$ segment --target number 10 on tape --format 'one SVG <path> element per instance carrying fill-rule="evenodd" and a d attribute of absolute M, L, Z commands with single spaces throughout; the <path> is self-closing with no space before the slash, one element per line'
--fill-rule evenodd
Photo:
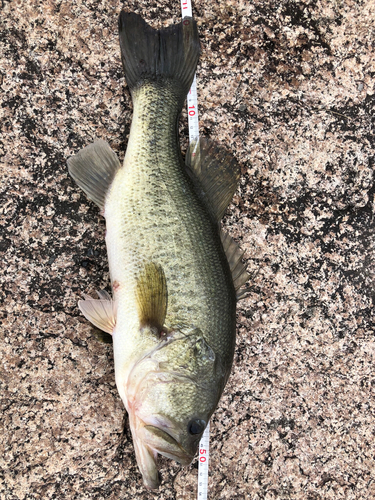
<path fill-rule="evenodd" d="M 208 475 L 209 453 L 209 423 L 208 423 L 200 441 L 199 446 L 198 471 L 198 500 L 207 500 L 208 486 Z M 199 130 L 198 109 L 197 94 L 196 77 L 194 74 L 194 79 L 187 97 L 188 116 L 189 138 L 190 143 L 198 141 L 199 137 Z M 181 6 L 183 21 L 185 16 L 192 17 L 192 11 L 191 0 L 181 0 Z M 191 153 L 194 157 L 195 150 Z M 186 22 L 190 22 L 188 19 Z"/>
<path fill-rule="evenodd" d="M 209 453 L 209 422 L 200 441 L 199 447 L 198 466 L 198 500 L 207 500 L 208 486 L 208 475 Z"/>

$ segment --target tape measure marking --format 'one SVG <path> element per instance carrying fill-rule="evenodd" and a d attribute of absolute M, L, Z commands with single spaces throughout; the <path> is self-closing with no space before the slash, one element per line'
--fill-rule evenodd
<path fill-rule="evenodd" d="M 199 444 L 199 451 L 198 474 L 198 500 L 207 500 L 208 490 L 208 480 L 209 458 L 209 429 L 210 423 L 208 423 Z"/>
<path fill-rule="evenodd" d="M 188 122 L 189 134 L 189 142 L 197 141 L 199 137 L 199 130 L 198 109 L 197 94 L 196 79 L 196 75 L 194 75 L 194 79 L 189 92 L 187 96 Z"/>
<path fill-rule="evenodd" d="M 199 444 L 198 478 L 198 500 L 207 500 L 208 490 L 208 479 L 209 457 L 209 428 L 210 424 L 208 423 Z M 194 75 L 194 79 L 187 97 L 188 122 L 189 136 L 189 143 L 198 141 L 199 137 L 198 103 L 197 96 L 196 75 Z M 192 17 L 192 6 L 190 0 L 181 0 L 182 19 L 186 16 Z"/>
<path fill-rule="evenodd" d="M 191 1 L 189 0 L 181 0 L 181 5 L 182 17 L 189 16 L 187 17 L 192 17 L 192 8 Z"/>

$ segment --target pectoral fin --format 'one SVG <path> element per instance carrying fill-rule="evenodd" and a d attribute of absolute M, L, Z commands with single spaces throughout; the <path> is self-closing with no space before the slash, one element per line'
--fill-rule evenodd
<path fill-rule="evenodd" d="M 101 331 L 112 335 L 114 329 L 116 324 L 116 303 L 113 301 L 108 293 L 104 291 L 99 291 L 97 292 L 99 299 L 94 299 L 90 296 L 84 293 L 84 300 L 78 301 L 78 306 L 85 318 Z M 108 339 L 98 338 L 98 335 L 94 335 L 99 339 L 108 343 Z"/>
<path fill-rule="evenodd" d="M 137 280 L 136 292 L 137 310 L 141 327 L 149 326 L 157 328 L 159 332 L 161 331 L 165 320 L 167 309 L 167 287 L 166 278 L 162 267 L 154 262 L 150 262 L 145 265 Z"/>

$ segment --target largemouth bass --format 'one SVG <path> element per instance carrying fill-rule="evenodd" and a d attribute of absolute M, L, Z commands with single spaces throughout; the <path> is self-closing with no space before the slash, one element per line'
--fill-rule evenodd
<path fill-rule="evenodd" d="M 78 184 L 101 209 L 106 221 L 106 239 L 113 297 L 103 291 L 98 292 L 98 300 L 87 295 L 78 305 L 85 317 L 113 339 L 116 385 L 128 414 L 138 465 L 147 488 L 158 488 L 157 454 L 161 454 L 187 466 L 194 458 L 200 438 L 219 400 L 230 373 L 235 347 L 236 301 L 243 293 L 241 287 L 249 277 L 241 261 L 242 254 L 232 239 L 221 234 L 219 223 L 236 189 L 239 177 L 239 168 L 233 157 L 207 141 L 196 144 L 187 155 L 187 166 L 183 162 L 178 139 L 178 119 L 195 73 L 200 51 L 196 24 L 191 17 L 165 29 L 154 30 L 137 14 L 122 12 L 119 21 L 120 45 L 125 76 L 131 92 L 134 108 L 130 134 L 123 166 L 106 142 L 99 139 L 68 160 L 69 172 Z"/>

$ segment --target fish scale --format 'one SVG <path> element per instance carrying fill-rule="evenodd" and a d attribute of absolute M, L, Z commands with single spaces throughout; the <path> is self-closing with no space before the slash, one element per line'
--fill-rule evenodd
<path fill-rule="evenodd" d="M 134 113 L 127 151 L 124 161 L 124 168 L 118 171 L 105 203 L 105 214 L 107 225 L 107 237 L 111 277 L 120 283 L 120 290 L 114 294 L 119 306 L 131 303 L 134 296 L 133 291 L 142 263 L 152 260 L 162 265 L 166 272 L 170 299 L 166 321 L 169 328 L 173 328 L 176 323 L 189 323 L 199 325 L 207 340 L 218 349 L 228 345 L 227 332 L 232 329 L 235 306 L 234 291 L 229 270 L 216 228 L 199 201 L 185 172 L 176 143 L 176 124 L 178 109 L 176 105 L 172 106 L 173 98 L 167 90 L 162 91 L 150 85 L 142 88 L 134 94 Z M 144 144 L 154 137 L 154 148 L 145 149 Z M 155 127 L 158 131 L 157 138 L 151 132 Z M 163 246 L 159 243 L 161 234 L 164 240 Z M 233 349 L 229 345 L 229 358 Z M 232 301 L 228 295 L 232 290 Z"/>

